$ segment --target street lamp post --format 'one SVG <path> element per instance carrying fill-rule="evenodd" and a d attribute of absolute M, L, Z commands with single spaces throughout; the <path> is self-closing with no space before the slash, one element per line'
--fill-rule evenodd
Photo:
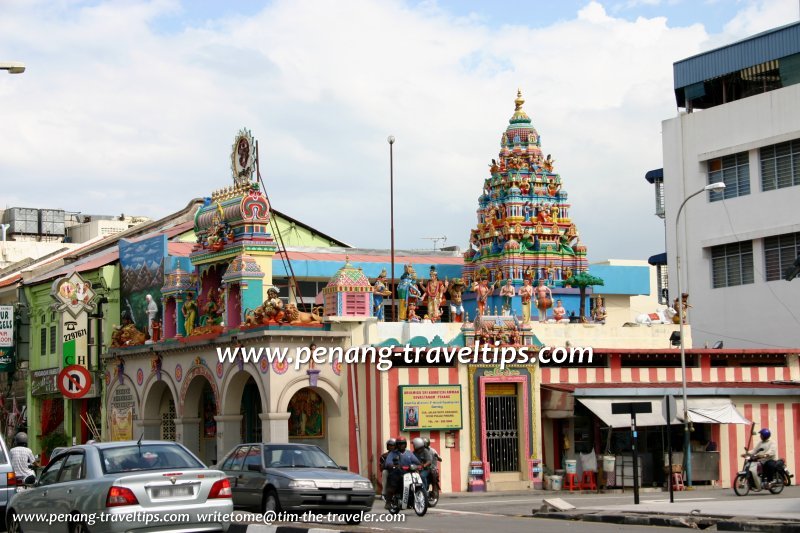
<path fill-rule="evenodd" d="M 0 70 L 6 70 L 10 74 L 20 74 L 24 72 L 26 67 L 23 63 L 19 62 L 0 62 Z"/>
<path fill-rule="evenodd" d="M 706 186 L 685 198 L 679 208 L 676 216 L 675 229 L 676 266 L 678 302 L 676 311 L 679 319 L 679 331 L 680 353 L 682 384 L 683 415 L 684 427 L 684 457 L 686 482 L 689 487 L 692 483 L 691 468 L 690 425 L 688 413 L 685 346 L 683 329 L 684 317 L 682 298 L 680 267 L 681 262 L 679 240 L 679 220 L 683 208 L 690 199 L 706 191 L 717 192 L 725 189 L 725 182 L 716 182 Z M 671 421 L 667 421 L 669 425 Z"/>
<path fill-rule="evenodd" d="M 394 321 L 398 321 L 395 288 L 395 246 L 394 235 L 393 194 L 393 145 L 395 141 L 395 137 L 391 134 L 387 139 L 390 150 L 390 233 L 391 277 L 392 312 L 392 317 Z"/>

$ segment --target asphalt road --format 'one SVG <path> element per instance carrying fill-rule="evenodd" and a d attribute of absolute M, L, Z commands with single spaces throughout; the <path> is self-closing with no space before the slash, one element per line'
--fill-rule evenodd
<path fill-rule="evenodd" d="M 683 514 L 698 508 L 702 513 L 761 516 L 772 513 L 800 519 L 800 487 L 786 487 L 782 494 L 777 496 L 766 493 L 752 494 L 744 498 L 737 497 L 732 490 L 698 490 L 675 493 L 675 503 L 670 505 L 667 492 L 641 493 L 639 506 L 633 506 L 633 494 L 584 494 L 529 492 L 497 494 L 460 494 L 443 496 L 437 507 L 429 510 L 425 517 L 417 517 L 412 510 L 403 511 L 403 522 L 363 524 L 359 526 L 318 522 L 304 526 L 363 532 L 401 532 L 414 531 L 434 533 L 502 531 L 512 533 L 529 533 L 533 529 L 556 532 L 581 532 L 604 533 L 614 531 L 641 531 L 643 526 L 624 526 L 608 524 L 532 518 L 532 510 L 540 508 L 543 498 L 560 498 L 580 509 L 627 510 Z M 382 502 L 376 502 L 372 513 L 387 514 Z M 657 527 L 656 531 L 686 531 L 685 529 Z"/>

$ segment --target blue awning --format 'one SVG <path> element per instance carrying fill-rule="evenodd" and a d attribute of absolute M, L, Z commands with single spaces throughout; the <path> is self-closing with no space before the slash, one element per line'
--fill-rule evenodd
<path fill-rule="evenodd" d="M 654 266 L 663 265 L 667 265 L 667 257 L 666 252 L 658 254 L 651 256 L 648 260 L 649 264 Z"/>
<path fill-rule="evenodd" d="M 663 168 L 659 168 L 661 169 L 657 169 L 649 171 L 645 174 L 645 178 L 648 182 L 652 184 L 656 181 L 663 181 Z"/>

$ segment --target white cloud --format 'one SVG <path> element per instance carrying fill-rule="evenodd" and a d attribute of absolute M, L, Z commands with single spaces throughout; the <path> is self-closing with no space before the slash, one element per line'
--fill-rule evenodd
<path fill-rule="evenodd" d="M 23 76 L 0 76 L 0 97 L 4 110 L 0 130 L 0 171 L 5 187 L 2 203 L 104 213 L 163 215 L 230 182 L 228 150 L 237 131 L 246 125 L 259 140 L 265 181 L 275 207 L 348 242 L 371 247 L 388 247 L 388 134 L 395 134 L 395 216 L 398 247 L 430 247 L 423 237 L 447 235 L 449 244 L 464 244 L 475 219 L 476 202 L 491 158 L 496 157 L 518 86 L 523 90 L 528 112 L 542 136 L 545 153 L 552 153 L 570 196 L 573 214 L 593 261 L 609 257 L 643 257 L 663 250 L 663 225 L 652 215 L 654 202 L 643 173 L 661 165 L 660 123 L 676 113 L 672 88 L 672 61 L 700 52 L 712 39 L 701 25 L 672 28 L 664 17 L 628 21 L 610 16 L 598 2 L 587 3 L 573 18 L 547 27 L 489 27 L 476 16 L 454 17 L 427 2 L 412 8 L 403 2 L 283 0 L 269 5 L 255 15 L 230 17 L 174 32 L 155 29 L 163 17 L 175 17 L 192 5 L 161 1 L 87 5 L 80 3 L 14 3 L 0 19 L 0 51 L 29 65 Z M 784 2 L 758 3 L 745 8 L 726 27 L 726 37 L 753 31 L 744 14 L 753 12 L 772 20 L 785 16 Z"/>

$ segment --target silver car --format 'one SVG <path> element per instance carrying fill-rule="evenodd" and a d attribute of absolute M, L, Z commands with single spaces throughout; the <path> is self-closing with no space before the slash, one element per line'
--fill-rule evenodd
<path fill-rule="evenodd" d="M 222 460 L 220 468 L 228 477 L 232 486 L 234 504 L 238 507 L 256 508 L 260 511 L 278 511 L 297 512 L 325 510 L 352 516 L 351 523 L 357 523 L 356 514 L 361 511 L 369 512 L 374 502 L 375 492 L 372 484 L 369 480 L 338 465 L 317 446 L 302 444 L 273 444 L 254 443 L 238 445 Z"/>
<path fill-rule="evenodd" d="M 127 441 L 90 444 L 68 448 L 55 457 L 32 485 L 14 495 L 6 512 L 8 531 L 13 533 L 56 532 L 151 532 L 228 531 L 233 505 L 230 483 L 222 472 L 206 468 L 199 459 L 181 445 L 173 442 L 149 441 Z"/>
<path fill-rule="evenodd" d="M 10 462 L 10 457 L 8 449 L 4 439 L 0 436 L 0 509 L 4 514 L 9 501 L 16 492 L 17 488 L 16 479 L 14 474 L 14 470 Z"/>

